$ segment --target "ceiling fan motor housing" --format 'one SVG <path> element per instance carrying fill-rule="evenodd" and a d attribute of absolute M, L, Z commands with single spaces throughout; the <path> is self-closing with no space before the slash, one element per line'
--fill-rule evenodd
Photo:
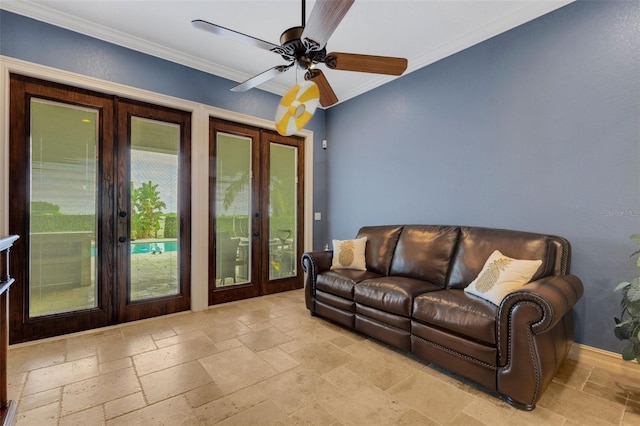
<path fill-rule="evenodd" d="M 295 62 L 299 69 L 306 70 L 314 65 L 323 61 L 327 52 L 324 46 L 321 50 L 315 51 L 308 51 L 301 39 L 305 27 L 297 26 L 288 29 L 283 32 L 280 38 L 281 45 L 271 50 L 281 55 L 286 60 L 290 62 Z"/>

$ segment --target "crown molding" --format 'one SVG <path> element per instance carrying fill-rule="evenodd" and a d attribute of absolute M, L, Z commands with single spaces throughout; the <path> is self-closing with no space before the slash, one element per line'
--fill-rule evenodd
<path fill-rule="evenodd" d="M 40 3 L 35 3 L 29 0 L 7 1 L 0 3 L 0 8 L 44 22 L 143 53 L 183 65 L 236 82 L 242 82 L 254 76 L 239 72 L 212 62 L 204 60 L 141 38 L 132 36 L 52 9 Z M 404 76 L 463 50 L 569 4 L 576 0 L 549 0 L 530 2 L 516 11 L 470 31 L 464 35 L 415 60 L 411 60 Z M 400 77 L 381 75 L 341 94 L 339 104 L 383 85 Z M 259 89 L 282 96 L 289 89 L 273 82 L 265 82 Z"/>

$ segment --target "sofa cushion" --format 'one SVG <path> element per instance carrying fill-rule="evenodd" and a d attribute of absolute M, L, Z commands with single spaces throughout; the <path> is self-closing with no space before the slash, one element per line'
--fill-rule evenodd
<path fill-rule="evenodd" d="M 521 288 L 531 280 L 531 278 L 539 268 L 542 262 L 539 260 L 523 260 L 513 259 L 503 255 L 500 251 L 496 250 L 491 254 L 477 278 L 472 281 L 464 290 L 465 292 L 476 295 L 497 305 L 499 305 L 508 294 Z"/>
<path fill-rule="evenodd" d="M 416 320 L 480 341 L 492 344 L 496 344 L 496 322 L 498 307 L 492 303 L 473 295 L 466 294 L 463 290 L 450 289 L 426 293 L 418 296 L 414 299 L 412 318 Z"/>
<path fill-rule="evenodd" d="M 369 271 L 363 271 L 342 269 L 344 270 L 332 271 L 327 271 L 323 272 L 317 276 L 316 284 L 316 288 L 322 291 L 348 299 L 353 301 L 353 290 L 356 283 L 365 280 L 379 277 L 379 275 Z"/>
<path fill-rule="evenodd" d="M 360 229 L 358 233 L 357 238 L 367 237 L 367 241 L 365 255 L 367 269 L 379 275 L 388 275 L 391 262 L 397 242 L 403 226 L 368 226 Z"/>
<path fill-rule="evenodd" d="M 332 240 L 333 246 L 332 264 L 331 269 L 343 269 L 366 270 L 365 251 L 367 238 L 365 237 L 349 240 Z"/>
<path fill-rule="evenodd" d="M 360 304 L 379 309 L 386 312 L 410 317 L 414 298 L 419 295 L 426 292 L 440 290 L 438 286 L 424 281 L 406 277 L 379 277 L 381 278 L 370 279 L 356 284 L 354 288 L 354 300 Z"/>
<path fill-rule="evenodd" d="M 403 228 L 398 241 L 391 265 L 390 275 L 409 277 L 427 281 L 444 289 L 450 263 L 458 236 L 459 228 L 447 226 L 428 226 L 408 225 Z"/>
<path fill-rule="evenodd" d="M 456 252 L 452 260 L 452 265 L 447 288 L 463 289 L 476 278 L 482 269 L 485 262 L 494 251 L 498 250 L 506 256 L 517 259 L 536 260 L 541 260 L 542 264 L 531 280 L 536 280 L 542 277 L 553 274 L 556 260 L 555 245 L 549 243 L 549 236 L 538 234 L 518 231 L 473 227 L 462 227 Z"/>

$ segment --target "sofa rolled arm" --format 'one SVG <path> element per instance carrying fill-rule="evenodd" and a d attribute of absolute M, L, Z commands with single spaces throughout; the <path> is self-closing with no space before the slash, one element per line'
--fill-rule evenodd
<path fill-rule="evenodd" d="M 540 334 L 554 327 L 572 308 L 582 296 L 584 289 L 581 280 L 573 274 L 547 276 L 526 285 L 521 289 L 508 295 L 501 303 L 498 314 L 498 326 L 500 331 L 508 331 L 511 312 L 518 303 L 527 302 L 537 305 L 540 310 L 541 318 L 531 324 L 531 329 L 534 334 Z M 498 340 L 506 337 L 499 331 Z"/>
<path fill-rule="evenodd" d="M 315 291 L 317 276 L 321 272 L 329 270 L 332 264 L 333 252 L 332 250 L 325 250 L 323 251 L 316 251 L 303 253 L 301 260 L 303 270 L 305 271 L 305 296 L 306 306 L 311 312 L 315 312 Z"/>
<path fill-rule="evenodd" d="M 528 284 L 521 289 L 510 294 L 502 301 L 498 311 L 497 328 L 498 358 L 497 391 L 508 397 L 511 404 L 528 410 L 532 409 L 542 393 L 567 355 L 573 340 L 573 325 L 572 308 L 583 294 L 583 283 L 573 274 L 549 276 Z"/>

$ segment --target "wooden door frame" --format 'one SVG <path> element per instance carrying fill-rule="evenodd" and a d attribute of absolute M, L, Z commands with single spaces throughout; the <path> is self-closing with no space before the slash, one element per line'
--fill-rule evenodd
<path fill-rule="evenodd" d="M 9 148 L 10 182 L 13 189 L 13 205 L 9 212 L 9 231 L 22 236 L 20 243 L 15 246 L 11 266 L 21 273 L 16 274 L 17 282 L 11 293 L 12 306 L 21 308 L 11 310 L 10 342 L 16 343 L 96 328 L 139 319 L 187 310 L 191 307 L 191 269 L 190 265 L 191 233 L 191 113 L 148 103 L 144 103 L 68 85 L 11 73 L 9 102 L 12 120 L 9 124 Z M 31 167 L 30 152 L 30 103 L 31 98 L 56 102 L 64 105 L 94 108 L 99 114 L 97 157 L 97 183 L 100 187 L 96 207 L 96 230 L 100 262 L 96 262 L 96 307 L 34 317 L 30 317 L 29 266 L 30 230 L 28 224 L 28 207 L 31 196 L 27 169 Z M 181 129 L 180 138 L 179 196 L 180 274 L 180 290 L 179 295 L 129 303 L 128 292 L 128 270 L 124 271 L 122 262 L 118 262 L 118 235 L 130 235 L 127 217 L 124 229 L 117 212 L 129 209 L 128 183 L 127 165 L 128 153 L 117 151 L 125 151 L 129 140 L 127 107 L 141 117 L 179 124 Z M 117 199 L 120 205 L 113 204 Z M 127 200 L 123 205 L 124 196 Z"/>
<path fill-rule="evenodd" d="M 13 203 L 9 213 L 9 232 L 21 236 L 19 242 L 14 246 L 11 269 L 16 272 L 16 282 L 10 294 L 11 306 L 20 308 L 10 310 L 10 342 L 15 343 L 108 325 L 112 320 L 114 312 L 113 305 L 113 294 L 109 286 L 99 284 L 114 281 L 114 271 L 107 268 L 97 269 L 96 285 L 100 291 L 96 295 L 96 308 L 86 309 L 72 318 L 70 312 L 31 318 L 29 316 L 29 263 L 30 231 L 28 227 L 28 203 L 31 197 L 30 186 L 24 167 L 30 167 L 29 137 L 30 133 L 30 109 L 28 103 L 32 98 L 48 100 L 65 104 L 93 108 L 99 111 L 100 123 L 98 135 L 98 156 L 104 156 L 105 164 L 115 164 L 114 152 L 115 136 L 115 110 L 112 96 L 77 88 L 63 86 L 50 82 L 12 74 L 11 78 L 10 103 L 13 112 L 10 127 L 10 164 L 11 170 L 10 177 L 11 185 L 14 190 Z M 113 238 L 114 217 L 107 215 L 98 220 L 96 231 L 101 251 L 101 255 L 109 259 L 103 262 L 114 261 Z M 96 212 L 113 210 L 113 200 L 108 189 L 114 182 L 114 168 L 98 166 L 97 183 L 102 186 Z M 22 188 L 19 192 L 16 188 Z"/>
<path fill-rule="evenodd" d="M 79 74 L 27 61 L 0 55 L 0 86 L 8 93 L 10 72 L 78 87 L 192 112 L 192 215 L 191 220 L 193 232 L 192 236 L 191 281 L 191 311 L 200 311 L 208 309 L 208 233 L 197 231 L 207 229 L 209 217 L 208 198 L 202 196 L 208 189 L 208 178 L 209 174 L 208 153 L 209 118 L 214 117 L 274 130 L 275 126 L 273 120 L 172 96 L 98 78 Z M 314 222 L 314 156 L 323 153 L 319 146 L 323 133 L 316 133 L 307 129 L 302 129 L 295 134 L 305 139 L 305 237 L 305 250 L 313 250 L 314 223 L 321 226 L 325 222 Z M 10 202 L 8 194 L 8 171 L 0 174 L 0 235 L 8 235 L 8 213 L 10 209 Z M 0 99 L 0 116 L 5 129 L 0 138 L 0 150 L 8 154 L 9 128 L 9 95 Z M 6 156 L 2 166 L 7 170 L 10 164 Z"/>
<path fill-rule="evenodd" d="M 221 132 L 252 139 L 252 174 L 255 178 L 251 180 L 252 194 L 251 216 L 252 232 L 251 271 L 252 282 L 224 288 L 215 288 L 215 260 L 209 260 L 209 278 L 208 303 L 212 305 L 236 300 L 279 292 L 303 287 L 303 272 L 301 267 L 296 268 L 297 273 L 295 277 L 273 280 L 269 280 L 269 252 L 263 248 L 268 244 L 269 231 L 268 203 L 269 183 L 269 165 L 270 145 L 272 141 L 284 145 L 295 146 L 297 150 L 297 176 L 301 181 L 297 186 L 297 210 L 303 210 L 297 217 L 297 254 L 301 255 L 304 250 L 306 238 L 305 229 L 306 206 L 305 187 L 305 138 L 298 136 L 282 136 L 273 131 L 248 124 L 240 123 L 214 117 L 209 118 L 209 134 L 209 176 L 209 259 L 215 254 L 216 246 L 215 212 L 214 207 L 216 180 L 215 166 L 216 156 L 216 134 Z"/>
<path fill-rule="evenodd" d="M 266 130 L 262 130 L 261 135 L 261 147 L 262 151 L 261 156 L 262 159 L 269 158 L 270 146 L 271 142 L 289 146 L 294 146 L 297 150 L 297 176 L 302 176 L 303 182 L 297 185 L 297 201 L 296 212 L 302 207 L 302 214 L 297 214 L 297 232 L 303 237 L 297 239 L 296 248 L 296 263 L 304 251 L 304 220 L 305 212 L 304 205 L 300 205 L 304 197 L 304 193 L 305 189 L 304 184 L 304 168 L 305 148 L 303 138 L 296 136 L 283 136 L 273 131 Z M 284 291 L 302 288 L 304 284 L 303 279 L 303 272 L 301 266 L 298 266 L 296 276 L 274 280 L 269 280 L 269 268 L 265 267 L 260 271 L 263 275 L 260 280 L 261 286 L 261 295 L 271 294 Z M 262 168 L 262 173 L 261 180 L 262 186 L 260 190 L 264 194 L 269 194 L 270 168 L 270 162 L 265 162 Z M 262 218 L 261 229 L 268 235 L 270 234 L 269 225 L 269 217 L 265 214 Z M 268 199 L 265 195 L 262 200 L 261 211 L 265 212 L 268 211 Z M 268 264 L 269 256 L 269 250 L 264 250 L 262 264 Z"/>
<path fill-rule="evenodd" d="M 116 240 L 119 266 L 117 280 L 121 284 L 116 286 L 116 323 L 124 322 L 187 310 L 190 308 L 191 288 L 191 270 L 190 266 L 191 252 L 191 159 L 191 114 L 187 112 L 123 98 L 116 98 L 118 133 L 117 137 L 118 153 L 117 169 L 118 193 L 116 198 L 118 203 L 115 210 L 116 229 Z M 131 302 L 129 298 L 130 292 L 130 250 L 122 250 L 122 248 L 129 248 L 131 231 L 131 216 L 130 169 L 131 120 L 132 116 L 168 123 L 180 125 L 178 181 L 178 212 L 179 274 L 178 279 L 179 293 L 174 296 L 168 296 Z M 117 240 L 123 236 L 127 239 L 126 244 Z M 117 213 L 123 211 L 127 214 L 123 219 Z"/>
<path fill-rule="evenodd" d="M 261 293 L 259 287 L 251 282 L 225 288 L 215 288 L 216 272 L 216 263 L 215 259 L 216 243 L 215 211 L 214 207 L 215 201 L 216 173 L 209 172 L 208 198 L 209 211 L 208 242 L 209 252 L 208 273 L 209 278 L 208 287 L 208 305 L 217 304 L 257 296 Z M 251 159 L 252 176 L 256 176 L 259 169 L 258 161 L 259 159 L 260 131 L 254 127 L 216 118 L 210 116 L 209 123 L 209 171 L 216 171 L 217 144 L 213 142 L 219 132 L 247 138 L 252 140 Z M 259 179 L 250 179 L 252 199 L 251 204 L 251 224 L 252 234 L 255 230 L 259 230 L 261 225 L 261 218 L 254 215 L 255 207 L 261 205 L 260 192 L 256 185 Z M 254 277 L 257 272 L 261 270 L 261 259 L 256 250 L 251 250 L 251 265 L 250 276 Z M 251 235 L 252 246 L 260 240 L 260 235 Z"/>

